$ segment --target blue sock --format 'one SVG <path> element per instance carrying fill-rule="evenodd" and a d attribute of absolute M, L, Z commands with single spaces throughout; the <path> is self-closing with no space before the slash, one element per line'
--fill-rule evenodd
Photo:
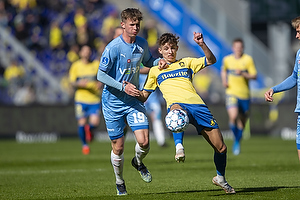
<path fill-rule="evenodd" d="M 234 136 L 235 141 L 238 136 L 238 129 L 236 125 L 235 124 L 231 124 L 230 122 L 229 126 L 232 131 L 234 135 Z"/>
<path fill-rule="evenodd" d="M 237 128 L 237 132 L 236 139 L 234 139 L 238 142 L 240 142 L 241 138 L 242 138 L 243 130 L 244 129 L 241 129 Z"/>
<path fill-rule="evenodd" d="M 214 162 L 216 167 L 217 173 L 218 175 L 225 176 L 225 170 L 226 166 L 227 154 L 225 153 L 219 153 L 215 152 L 214 155 Z"/>
<path fill-rule="evenodd" d="M 171 133 L 173 134 L 173 138 L 174 140 L 175 146 L 179 143 L 183 144 L 183 138 L 184 132 L 179 132 L 181 133 Z"/>
<path fill-rule="evenodd" d="M 87 145 L 86 141 L 85 134 L 84 126 L 80 126 L 79 125 L 78 130 L 79 137 L 83 145 Z"/>

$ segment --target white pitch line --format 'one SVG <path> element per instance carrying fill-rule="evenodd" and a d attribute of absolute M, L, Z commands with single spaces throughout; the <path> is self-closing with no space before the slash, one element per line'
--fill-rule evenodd
<path fill-rule="evenodd" d="M 90 170 L 84 169 L 71 169 L 69 170 L 38 170 L 34 171 L 30 170 L 23 171 L 25 170 L 17 171 L 0 171 L 1 176 L 2 175 L 19 174 L 25 174 L 23 175 L 32 174 L 46 174 L 63 173 L 82 173 L 94 171 L 103 171 L 103 169 L 93 169 L 95 170 L 88 169 Z"/>

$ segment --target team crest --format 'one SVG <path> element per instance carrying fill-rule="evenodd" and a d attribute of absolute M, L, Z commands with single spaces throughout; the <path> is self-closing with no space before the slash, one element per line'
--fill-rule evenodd
<path fill-rule="evenodd" d="M 179 62 L 179 64 L 181 67 L 185 67 L 185 63 L 183 62 Z"/>
<path fill-rule="evenodd" d="M 101 63 L 105 66 L 109 64 L 109 59 L 107 57 L 103 57 Z"/>
<path fill-rule="evenodd" d="M 130 63 L 132 61 L 129 59 L 128 58 L 127 63 Z"/>
<path fill-rule="evenodd" d="M 210 124 L 211 126 L 215 126 L 216 122 L 215 119 L 211 119 Z"/>

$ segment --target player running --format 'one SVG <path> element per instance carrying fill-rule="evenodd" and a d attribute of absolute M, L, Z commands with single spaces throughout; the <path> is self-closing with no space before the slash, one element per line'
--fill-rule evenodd
<path fill-rule="evenodd" d="M 90 58 L 92 52 L 90 47 L 85 45 L 81 49 L 79 54 L 81 59 L 72 64 L 69 71 L 69 79 L 72 86 L 76 89 L 75 94 L 75 112 L 77 120 L 78 126 L 78 131 L 79 137 L 82 143 L 82 154 L 90 154 L 90 149 L 87 143 L 86 136 L 88 131 L 93 131 L 99 124 L 100 120 L 101 104 L 101 100 L 100 95 L 103 84 L 96 79 L 97 72 L 99 63 L 97 60 L 91 61 Z M 89 130 L 84 126 L 89 124 Z"/>
<path fill-rule="evenodd" d="M 205 57 L 197 58 L 184 58 L 177 60 L 176 55 L 178 48 L 178 42 L 179 38 L 170 33 L 166 33 L 161 36 L 158 41 L 159 47 L 159 52 L 168 63 L 169 67 L 160 71 L 157 67 L 151 68 L 146 82 L 144 88 L 140 93 L 139 99 L 144 102 L 154 90 L 159 87 L 167 103 L 168 111 L 175 109 L 180 109 L 185 111 L 188 115 L 190 123 L 196 127 L 198 134 L 201 134 L 214 149 L 214 161 L 218 175 L 211 180 L 214 184 L 221 187 L 227 193 L 235 193 L 235 191 L 227 182 L 225 178 L 225 172 L 227 156 L 227 149 L 217 123 L 201 98 L 196 92 L 192 84 L 192 80 L 195 74 L 196 73 L 207 66 L 214 64 L 217 60 L 209 48 L 205 44 L 202 34 L 194 32 L 194 40 L 202 49 L 204 51 Z M 183 148 L 182 142 L 183 132 L 179 133 L 173 133 L 177 155 L 178 153 L 178 143 Z"/>
<path fill-rule="evenodd" d="M 234 141 L 232 150 L 234 155 L 240 155 L 240 143 L 245 125 L 249 117 L 250 107 L 250 99 L 249 80 L 254 80 L 257 76 L 257 72 L 253 60 L 251 56 L 244 53 L 244 44 L 242 39 L 237 38 L 233 41 L 232 46 L 233 54 L 224 57 L 223 62 L 221 73 L 222 83 L 226 91 L 226 105 L 227 111 L 229 118 L 229 126 L 233 133 L 234 137 Z"/>

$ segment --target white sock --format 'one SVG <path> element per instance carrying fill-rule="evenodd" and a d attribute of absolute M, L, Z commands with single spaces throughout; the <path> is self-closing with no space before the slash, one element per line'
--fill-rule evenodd
<path fill-rule="evenodd" d="M 180 149 L 184 149 L 183 145 L 180 143 L 179 142 L 176 146 L 176 152 Z"/>
<path fill-rule="evenodd" d="M 165 144 L 165 136 L 163 124 L 161 120 L 160 120 L 157 119 L 153 121 L 153 130 L 157 143 L 157 144 L 161 146 Z"/>
<path fill-rule="evenodd" d="M 224 176 L 218 175 L 217 176 L 217 177 L 219 181 L 219 183 L 223 184 L 226 183 L 226 180 Z"/>
<path fill-rule="evenodd" d="M 141 148 L 138 143 L 136 143 L 135 150 L 136 154 L 135 152 L 135 155 L 137 159 L 137 164 L 139 165 L 141 164 L 143 159 L 145 158 L 148 153 L 150 149 L 150 147 L 149 145 L 147 149 L 145 149 Z"/>
<path fill-rule="evenodd" d="M 113 151 L 111 151 L 111 161 L 114 171 L 116 179 L 116 184 L 122 184 L 124 183 L 123 174 L 124 155 L 125 154 L 120 155 L 120 156 L 113 153 Z"/>

